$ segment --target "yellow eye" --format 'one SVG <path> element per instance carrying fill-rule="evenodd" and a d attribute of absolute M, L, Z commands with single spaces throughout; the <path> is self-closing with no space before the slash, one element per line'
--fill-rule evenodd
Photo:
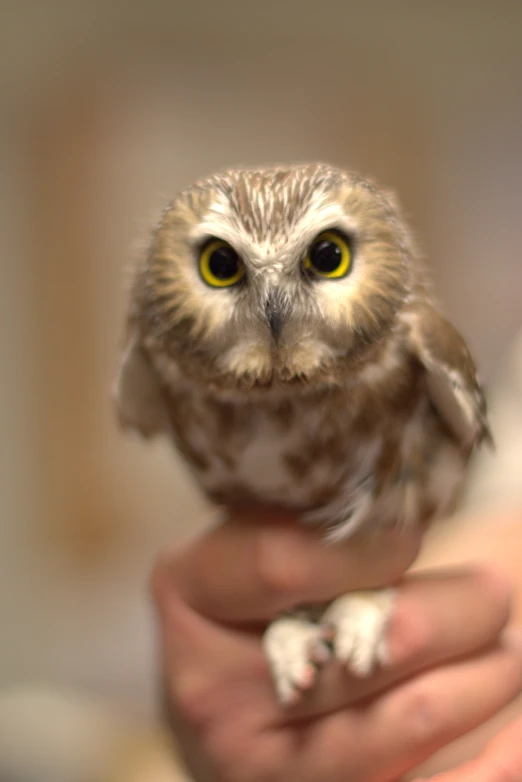
<path fill-rule="evenodd" d="M 308 251 L 304 264 L 305 268 L 320 276 L 332 279 L 342 278 L 350 271 L 352 263 L 352 255 L 350 247 L 346 239 L 341 235 L 334 231 L 324 231 L 315 238 Z"/>
<path fill-rule="evenodd" d="M 213 287 L 227 287 L 237 284 L 243 277 L 245 272 L 243 264 L 238 254 L 227 242 L 217 239 L 212 239 L 206 244 L 201 253 L 199 261 L 199 268 L 202 279 L 209 285 Z"/>

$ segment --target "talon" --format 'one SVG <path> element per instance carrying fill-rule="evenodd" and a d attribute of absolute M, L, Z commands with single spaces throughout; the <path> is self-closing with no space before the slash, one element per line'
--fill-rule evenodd
<path fill-rule="evenodd" d="M 320 643 L 312 650 L 312 655 L 311 660 L 318 670 L 320 668 L 330 659 L 332 653 L 333 647 L 331 644 L 324 643 Z"/>
<path fill-rule="evenodd" d="M 302 677 L 298 684 L 300 690 L 305 690 L 310 688 L 314 682 L 316 677 L 317 672 L 317 668 L 312 665 L 309 665 L 304 669 Z"/>
<path fill-rule="evenodd" d="M 280 699 L 283 704 L 290 707 L 298 704 L 301 699 L 302 693 L 297 689 L 295 689 L 290 692 L 283 699 L 280 695 Z"/>
<path fill-rule="evenodd" d="M 329 622 L 326 622 L 321 625 L 322 629 L 322 634 L 324 639 L 326 643 L 330 643 L 334 640 L 336 631 L 334 624 Z"/>
<path fill-rule="evenodd" d="M 379 665 L 385 665 L 388 661 L 386 638 L 386 632 L 393 605 L 391 589 L 350 594 L 345 595 L 332 603 L 325 615 L 326 621 L 335 627 L 334 655 L 339 661 L 348 667 L 352 674 L 358 677 L 366 677 Z"/>
<path fill-rule="evenodd" d="M 315 683 L 320 669 L 330 655 L 323 641 L 320 626 L 295 616 L 277 619 L 268 628 L 264 637 L 264 647 L 269 660 L 272 675 L 279 702 L 285 705 L 295 704 Z"/>

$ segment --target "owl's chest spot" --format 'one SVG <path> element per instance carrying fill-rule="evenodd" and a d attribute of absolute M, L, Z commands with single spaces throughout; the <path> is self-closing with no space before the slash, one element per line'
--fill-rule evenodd
<path fill-rule="evenodd" d="M 302 508 L 315 506 L 330 500 L 349 474 L 356 476 L 367 465 L 369 454 L 373 446 L 373 438 L 361 435 L 351 428 L 346 410 L 337 416 L 330 406 L 318 406 L 305 400 L 268 407 L 260 405 L 236 406 L 192 398 L 189 405 L 184 405 L 184 412 L 174 420 L 177 442 L 202 488 L 216 501 L 228 502 L 248 499 Z"/>

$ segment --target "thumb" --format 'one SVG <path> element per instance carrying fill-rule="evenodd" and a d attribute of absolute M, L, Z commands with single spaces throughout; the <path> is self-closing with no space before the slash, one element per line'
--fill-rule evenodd
<path fill-rule="evenodd" d="M 303 603 L 327 602 L 345 592 L 388 585 L 399 579 L 416 557 L 420 544 L 420 532 L 384 528 L 377 535 L 353 537 L 348 541 L 334 545 L 325 544 L 322 530 L 301 525 L 295 516 L 267 509 L 235 509 L 224 523 L 211 530 L 172 558 L 170 570 L 175 587 L 186 602 L 199 612 L 217 621 L 234 622 L 253 622 L 268 621 L 281 612 Z"/>

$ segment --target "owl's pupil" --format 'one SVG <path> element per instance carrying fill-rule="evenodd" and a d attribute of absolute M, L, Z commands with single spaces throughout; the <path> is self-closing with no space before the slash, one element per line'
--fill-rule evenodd
<path fill-rule="evenodd" d="M 334 242 L 326 239 L 319 241 L 313 245 L 310 254 L 310 260 L 314 268 L 323 273 L 329 273 L 335 271 L 340 265 L 342 258 L 342 253 L 341 248 Z"/>
<path fill-rule="evenodd" d="M 227 280 L 235 276 L 239 268 L 239 259 L 237 254 L 232 247 L 220 247 L 213 251 L 209 260 L 209 268 L 211 273 L 219 280 Z"/>

